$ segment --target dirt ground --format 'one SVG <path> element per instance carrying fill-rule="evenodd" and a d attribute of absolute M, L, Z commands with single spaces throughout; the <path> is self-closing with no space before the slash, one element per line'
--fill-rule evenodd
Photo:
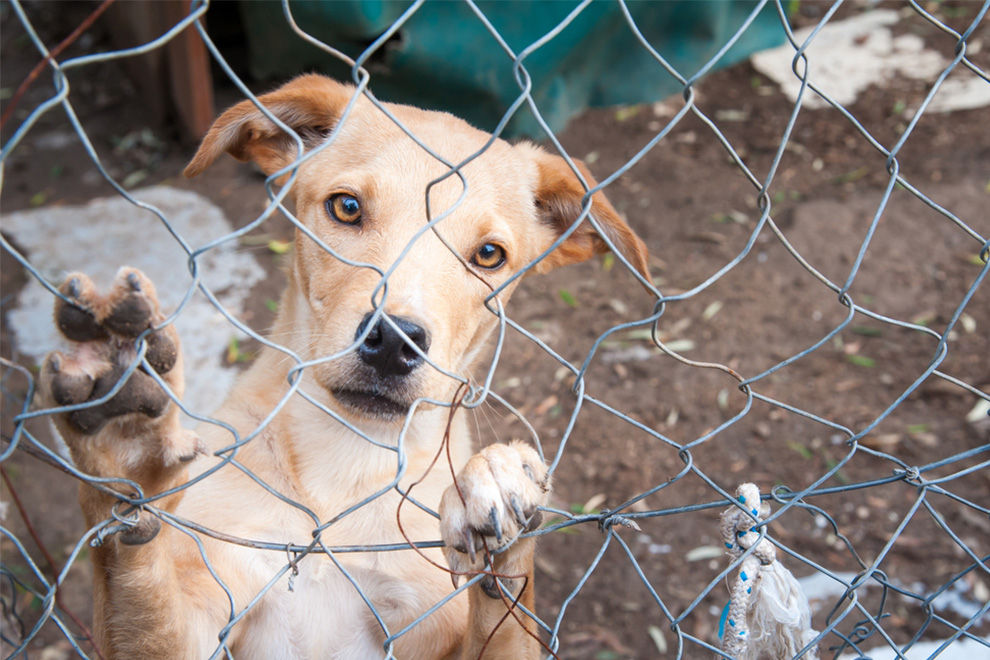
<path fill-rule="evenodd" d="M 718 535 L 718 506 L 688 512 L 673 509 L 722 500 L 706 479 L 731 492 L 742 481 L 801 490 L 843 462 L 823 488 L 886 480 L 899 466 L 924 466 L 990 443 L 990 426 L 965 421 L 978 397 L 943 380 L 930 377 L 853 449 L 838 429 L 793 412 L 800 409 L 857 432 L 870 424 L 923 373 L 937 349 L 934 337 L 857 315 L 844 330 L 813 353 L 754 383 L 754 391 L 787 407 L 754 400 L 743 418 L 689 451 L 694 471 L 680 478 L 686 458 L 675 446 L 693 442 L 746 408 L 748 399 L 725 372 L 682 364 L 656 350 L 641 332 L 619 332 L 602 343 L 585 376 L 587 394 L 669 439 L 669 444 L 585 400 L 555 475 L 554 507 L 577 513 L 611 508 L 668 480 L 668 486 L 625 511 L 671 513 L 637 519 L 639 530 L 615 527 L 666 609 L 686 634 L 714 644 L 720 612 L 728 597 L 721 583 L 697 603 L 692 602 L 727 565 Z M 666 296 L 691 291 L 743 252 L 760 216 L 756 188 L 742 175 L 708 127 L 690 115 L 606 192 L 650 248 L 655 281 Z M 847 309 L 764 228 L 743 260 L 714 283 L 686 299 L 667 302 L 661 335 L 691 360 L 720 363 L 750 378 L 819 341 L 846 317 Z M 769 192 L 774 221 L 797 251 L 832 282 L 845 281 L 889 178 L 884 159 L 837 110 L 802 111 Z M 905 523 L 920 491 L 914 483 L 891 481 L 811 499 L 831 520 L 794 507 L 768 530 L 797 555 L 786 562 L 799 578 L 816 572 L 813 563 L 835 573 L 857 573 L 884 553 L 877 566 L 894 583 L 929 595 L 972 562 L 923 507 Z M 569 600 L 607 538 L 593 522 L 546 535 L 540 540 L 537 611 L 549 623 L 564 606 L 560 657 L 603 660 L 677 654 L 678 637 L 621 546 L 613 540 L 583 587 Z M 942 331 L 980 271 L 979 244 L 934 210 L 900 187 L 893 193 L 849 296 L 880 314 Z M 260 177 L 228 159 L 191 182 L 178 175 L 192 148 L 169 129 L 147 125 L 147 112 L 113 63 L 73 73 L 73 98 L 82 121 L 111 174 L 139 185 L 166 184 L 206 194 L 236 224 L 254 219 L 264 200 Z M 581 365 L 595 341 L 614 325 L 650 316 L 655 301 L 612 261 L 603 259 L 531 279 L 514 295 L 508 314 L 573 364 Z M 899 154 L 900 174 L 984 236 L 990 234 L 990 110 L 980 109 L 924 116 Z M 698 108 L 712 118 L 758 179 L 765 177 L 779 144 L 792 105 L 746 62 L 706 77 L 696 88 Z M 55 151 L 38 148 L 36 141 L 68 130 L 64 116 L 53 111 L 4 164 L 2 211 L 78 203 L 111 193 L 76 140 Z M 536 344 L 517 334 L 510 337 L 494 383 L 496 390 L 532 422 L 551 456 L 561 442 L 576 401 L 568 374 Z M 604 178 L 637 153 L 681 106 L 676 97 L 655 105 L 587 111 L 559 136 L 565 148 Z M 17 453 L 3 467 L 58 566 L 84 530 L 75 511 L 75 480 Z M 950 339 L 941 371 L 985 391 L 990 389 L 990 298 L 986 285 L 977 290 Z M 868 90 L 848 109 L 882 145 L 893 146 L 927 89 L 923 82 L 900 79 Z M 955 535 L 979 556 L 987 555 L 990 524 L 986 511 L 929 491 L 927 499 Z M 3 89 L 15 87 L 36 62 L 6 4 L 3 10 Z M 254 246 L 246 244 L 271 273 L 243 317 L 253 328 L 266 328 L 273 316 L 263 301 L 276 298 L 283 282 L 278 255 Z M 896 642 L 905 643 L 921 628 L 926 616 L 919 601 L 889 596 L 881 626 Z M 481 442 L 527 437 L 522 423 L 494 404 L 477 413 Z M 33 17 L 52 44 L 81 20 L 79 8 L 33 5 Z M 62 604 L 82 620 L 89 620 L 88 564 L 78 560 L 67 575 Z M 990 501 L 990 473 L 983 467 L 943 483 L 955 496 L 983 507 Z M 5 368 L 3 430 L 7 438 L 27 383 Z M 951 57 L 953 41 L 915 16 L 898 24 Z M 5 251 L 2 264 L 4 313 L 27 277 Z M 956 29 L 972 18 L 977 5 L 941 3 L 938 16 Z M 985 603 L 989 580 L 985 571 L 960 580 L 966 598 Z M 987 460 L 985 452 L 925 473 L 928 479 L 949 476 Z M 43 76 L 20 102 L 17 117 L 46 97 L 49 81 Z M 14 507 L 7 506 L 4 523 L 39 557 Z M 990 32 L 985 25 L 973 36 L 984 45 L 971 58 L 986 71 L 990 61 Z M 50 623 L 38 636 L 37 647 L 62 654 L 60 634 Z M 283 240 L 292 236 L 288 222 L 273 219 L 255 235 Z M 44 606 L 17 592 L 16 610 L 27 624 Z M 25 577 L 8 540 L 2 542 L 6 570 Z M 70 53 L 96 48 L 102 38 L 98 24 Z M 952 628 L 935 620 L 921 638 L 945 639 Z M 19 358 L 4 319 L 2 357 Z M 823 6 L 801 2 L 802 22 L 814 19 Z M 837 629 L 848 635 L 863 616 L 855 611 Z M 710 657 L 700 646 L 686 642 L 683 657 Z M 820 630 L 835 599 L 818 608 L 814 623 Z M 860 593 L 876 614 L 880 590 Z M 986 616 L 970 629 L 977 635 L 990 634 Z M 220 103 L 237 100 L 231 89 L 219 86 Z M 956 625 L 966 620 L 949 610 L 937 614 Z M 833 634 L 822 643 L 823 651 L 841 641 Z"/>

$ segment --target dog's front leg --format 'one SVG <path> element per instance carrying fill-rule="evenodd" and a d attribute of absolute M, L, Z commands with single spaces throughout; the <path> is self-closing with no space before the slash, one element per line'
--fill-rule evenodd
<path fill-rule="evenodd" d="M 533 561 L 536 539 L 518 537 L 521 533 L 535 529 L 542 519 L 538 508 L 547 502 L 550 488 L 547 467 L 531 447 L 519 442 L 508 445 L 500 444 L 490 445 L 471 458 L 444 494 L 440 506 L 441 534 L 446 546 L 445 555 L 455 578 L 471 577 L 484 568 L 486 561 L 491 560 L 492 571 L 469 589 L 470 607 L 468 629 L 461 648 L 460 658 L 473 660 L 482 656 L 487 660 L 537 658 L 540 646 L 534 622 L 516 604 L 520 604 L 532 613 L 534 606 Z"/>
<path fill-rule="evenodd" d="M 133 371 L 113 397 L 109 397 L 137 356 L 136 338 L 163 321 L 153 285 L 139 270 L 121 268 L 108 294 L 101 294 L 85 274 L 71 274 L 59 289 L 65 299 L 55 299 L 55 322 L 72 347 L 68 352 L 53 352 L 43 361 L 39 393 L 48 406 L 73 406 L 106 398 L 104 402 L 53 415 L 55 424 L 70 450 L 77 468 L 94 477 L 127 479 L 138 484 L 146 497 L 165 491 L 186 481 L 186 465 L 201 448 L 197 436 L 179 425 L 179 410 L 143 365 Z M 182 657 L 193 636 L 179 621 L 175 548 L 159 536 L 161 521 L 147 510 L 134 511 L 123 499 L 84 484 L 80 487 L 80 502 L 87 524 L 91 526 L 117 515 L 124 523 L 94 551 L 94 630 L 105 657 Z M 177 332 L 169 325 L 146 335 L 145 361 L 177 397 L 182 395 L 182 360 Z M 182 492 L 153 502 L 159 509 L 174 510 Z M 108 481 L 108 485 L 126 498 L 139 495 L 123 482 Z"/>
<path fill-rule="evenodd" d="M 185 477 L 185 465 L 196 453 L 199 445 L 195 434 L 180 427 L 178 408 L 143 366 L 133 371 L 118 392 L 103 403 L 54 415 L 54 422 L 80 471 L 99 477 L 121 477 L 138 483 L 147 497 L 181 484 Z M 71 274 L 59 289 L 68 301 L 56 298 L 55 321 L 61 333 L 73 344 L 68 353 L 52 352 L 44 361 L 40 380 L 42 397 L 52 406 L 71 406 L 105 398 L 118 385 L 130 364 L 136 359 L 136 338 L 163 320 L 153 285 L 139 270 L 122 268 L 107 295 L 102 295 L 85 274 Z M 182 361 L 177 333 L 171 325 L 146 335 L 146 361 L 178 397 L 182 392 Z M 143 544 L 155 536 L 160 526 L 158 519 L 145 512 L 135 519 L 132 511 L 126 514 L 118 508 L 117 513 L 134 524 L 119 535 L 120 542 L 131 545 Z M 89 525 L 108 518 L 118 499 L 83 485 L 80 499 Z M 174 507 L 176 498 L 155 504 L 164 508 Z"/>

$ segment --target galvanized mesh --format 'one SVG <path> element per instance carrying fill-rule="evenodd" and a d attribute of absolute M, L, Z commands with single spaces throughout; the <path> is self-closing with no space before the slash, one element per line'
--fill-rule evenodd
<path fill-rule="evenodd" d="M 775 473 L 770 449 L 762 469 L 771 476 L 761 487 L 773 510 L 757 527 L 793 572 L 801 576 L 817 574 L 839 591 L 813 621 L 818 634 L 808 646 L 830 657 L 863 657 L 868 648 L 890 647 L 893 657 L 921 657 L 915 649 L 921 640 L 940 639 L 933 656 L 956 644 L 975 644 L 974 656 L 989 654 L 987 602 L 976 595 L 977 609 L 958 616 L 935 607 L 936 600 L 972 581 L 988 582 L 988 535 L 961 534 L 947 519 L 975 518 L 985 531 L 990 507 L 969 494 L 986 492 L 987 443 L 949 454 L 935 452 L 919 464 L 912 453 L 864 441 L 922 387 L 938 381 L 987 402 L 990 395 L 941 368 L 952 348 L 951 340 L 986 275 L 990 256 L 986 217 L 965 218 L 953 211 L 953 199 L 933 199 L 901 174 L 901 155 L 948 77 L 965 70 L 990 85 L 987 74 L 966 55 L 990 5 L 979 5 L 965 31 L 957 32 L 935 18 L 933 7 L 912 2 L 902 5 L 955 40 L 954 57 L 928 85 L 928 92 L 891 145 L 882 144 L 852 113 L 816 85 L 814 63 L 805 53 L 842 4 L 834 3 L 802 41 L 796 40 L 785 3 L 758 2 L 732 39 L 695 72 L 679 72 L 667 64 L 660 45 L 645 40 L 624 2 L 619 1 L 631 47 L 645 49 L 684 89 L 674 111 L 629 159 L 588 192 L 605 191 L 653 150 L 662 148 L 685 120 L 698 121 L 725 149 L 736 175 L 750 184 L 757 218 L 729 260 L 687 290 L 671 293 L 639 276 L 620 253 L 614 259 L 653 295 L 653 307 L 634 320 L 609 326 L 579 360 L 570 360 L 495 303 L 498 290 L 489 299 L 500 328 L 494 358 L 479 383 L 448 373 L 465 385 L 457 405 L 471 408 L 495 401 L 517 415 L 554 472 L 567 456 L 568 442 L 586 410 L 611 417 L 617 432 L 643 434 L 658 451 L 675 452 L 683 468 L 606 510 L 549 508 L 544 512 L 553 523 L 531 533 L 552 536 L 577 527 L 600 538 L 599 550 L 575 571 L 581 576 L 546 613 L 524 612 L 538 623 L 549 656 L 572 657 L 563 631 L 576 615 L 569 608 L 604 562 L 626 562 L 637 585 L 612 585 L 616 590 L 646 589 L 651 610 L 647 616 L 658 650 L 677 657 L 722 656 L 717 639 L 695 634 L 685 621 L 710 616 L 708 602 L 726 602 L 723 583 L 734 575 L 750 552 L 724 562 L 701 577 L 692 599 L 667 594 L 665 574 L 652 574 L 637 550 L 637 530 L 670 517 L 695 519 L 698 528 L 714 530 L 712 512 L 733 505 L 736 482 L 727 481 L 708 449 L 737 439 L 758 407 L 818 429 L 842 449 L 840 457 L 806 483 L 794 487 L 792 475 Z M 755 342 L 746 349 L 767 359 L 765 368 L 746 373 L 729 364 L 688 359 L 687 348 L 664 334 L 665 320 L 718 284 L 746 260 L 754 259 L 759 241 L 772 241 L 829 295 L 843 317 L 802 350 L 782 356 Z M 776 178 L 803 108 L 802 100 L 815 96 L 833 108 L 828 120 L 853 127 L 861 140 L 872 147 L 887 176 L 842 278 L 834 281 L 815 267 L 816 258 L 796 249 L 774 216 Z M 965 291 L 947 291 L 953 312 L 943 324 L 895 316 L 876 310 L 867 297 L 857 297 L 853 288 L 894 195 L 911 195 L 951 227 L 980 259 Z M 719 126 L 697 103 L 696 92 L 724 53 L 745 33 L 758 12 L 775 9 L 793 52 L 793 75 L 801 87 L 764 172 L 756 172 Z M 54 86 L 50 98 L 31 110 L 3 146 L 2 161 L 31 142 L 33 126 L 47 113 L 65 113 L 97 169 L 125 200 L 156 215 L 188 256 L 192 284 L 166 322 L 171 324 L 197 290 L 210 299 L 232 327 L 294 359 L 293 375 L 338 355 L 306 362 L 226 310 L 197 273 L 203 255 L 252 231 L 273 214 L 283 214 L 303 233 L 318 241 L 281 203 L 293 186 L 296 160 L 283 186 L 267 180 L 270 203 L 257 217 L 207 245 L 192 245 L 172 229 L 168 215 L 137 199 L 107 172 L 75 110 L 68 74 L 74 70 L 159 49 L 184 30 L 194 30 L 228 78 L 248 100 L 259 101 L 216 48 L 203 19 L 210 5 L 194 1 L 189 15 L 158 38 L 134 48 L 47 62 Z M 864 321 L 923 338 L 927 359 L 910 382 L 860 423 L 851 425 L 830 414 L 793 403 L 768 384 Z M 608 342 L 644 329 L 667 362 L 710 372 L 740 393 L 739 408 L 698 436 L 680 440 L 622 410 L 621 394 L 597 395 L 588 374 Z M 99 524 L 80 537 L 55 576 L 33 544 L 3 528 L 8 550 L 3 558 L 4 649 L 25 658 L 40 630 L 59 629 L 80 657 L 98 657 L 55 597 L 62 579 L 87 548 L 128 527 L 126 515 Z M 565 426 L 545 454 L 540 435 L 492 384 L 505 340 L 530 342 L 551 357 L 573 382 Z M 123 512 L 137 506 L 195 538 L 213 532 L 155 507 L 165 493 L 127 497 L 109 488 L 108 480 L 84 474 L 34 436 L 33 424 L 69 409 L 32 409 L 36 372 L 7 360 L 3 362 L 4 396 L 18 407 L 0 457 L 0 465 L 21 450 L 62 469 L 53 478 L 74 479 L 117 494 Z M 285 556 L 285 563 L 251 601 L 232 606 L 212 657 L 232 657 L 226 637 L 276 584 L 289 579 L 299 561 L 333 561 L 346 552 L 402 551 L 394 547 L 325 546 L 319 533 L 335 521 L 317 520 L 311 540 L 285 539 L 283 543 L 223 539 Z M 837 514 L 843 497 L 892 490 L 908 504 L 879 550 L 870 556 L 859 551 Z M 526 57 L 558 36 L 590 3 L 578 2 L 559 25 L 523 50 L 512 50 L 478 6 L 467 0 L 467 5 L 511 63 L 520 92 L 493 133 L 498 136 L 510 118 L 525 105 L 538 118 L 550 148 L 571 159 L 532 99 Z M 936 531 L 922 543 L 955 552 L 957 570 L 950 578 L 931 584 L 909 581 L 895 574 L 905 528 L 925 516 Z M 356 90 L 389 114 L 371 91 L 375 77 L 363 65 L 424 3 L 419 0 L 355 60 L 315 38 L 293 20 L 291 3 L 283 3 L 285 19 L 298 36 L 350 66 Z M 828 531 L 832 550 L 857 567 L 851 574 L 793 538 L 778 539 L 769 526 L 805 526 L 811 522 Z M 58 283 L 43 275 L 45 267 L 23 255 L 3 236 L 4 249 L 56 297 Z M 704 483 L 708 496 L 674 506 L 656 506 L 686 482 Z M 10 0 L 13 13 L 42 57 L 50 53 L 20 1 Z M 394 642 L 435 608 L 401 630 L 390 630 L 362 593 L 384 636 L 381 657 L 393 657 Z M 876 474 L 869 480 L 847 480 L 842 471 L 865 456 L 875 458 Z M 274 409 L 251 435 L 239 436 L 220 455 L 237 467 L 236 449 L 253 441 L 279 410 Z M 416 238 L 440 224 L 452 209 L 437 209 Z M 198 413 L 195 404 L 174 400 L 188 414 L 205 424 L 220 423 Z M 114 389 L 94 406 L 111 397 L 141 363 L 143 352 Z M 444 160 L 412 132 L 403 128 L 427 153 Z M 698 406 L 727 408 L 722 401 L 697 401 Z M 260 480 L 258 484 L 283 500 L 288 497 Z M 26 608 L 24 594 L 31 594 L 41 606 Z M 605 611 L 599 624 L 626 614 Z M 465 163 L 446 163 L 454 177 Z M 968 358 L 990 366 L 985 354 Z M 349 511 L 383 494 L 376 491 Z M 925 254 L 903 256 L 925 264 Z M 284 398 L 304 395 L 293 386 Z M 381 275 L 384 282 L 403 257 Z M 588 203 L 580 220 L 591 220 Z M 413 239 L 402 256 L 417 248 Z"/>

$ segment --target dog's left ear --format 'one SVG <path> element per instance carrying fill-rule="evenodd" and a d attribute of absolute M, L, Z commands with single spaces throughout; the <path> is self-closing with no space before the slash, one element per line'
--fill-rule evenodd
<path fill-rule="evenodd" d="M 540 218 L 553 230 L 555 239 L 568 229 L 580 215 L 586 190 L 574 172 L 564 159 L 534 147 L 539 176 L 535 192 L 535 201 Z M 590 214 L 615 247 L 647 281 L 652 281 L 648 268 L 648 255 L 646 246 L 621 217 L 600 190 L 592 196 Z M 561 245 L 534 267 L 535 272 L 545 272 L 562 265 L 584 261 L 596 255 L 608 252 L 610 248 L 586 218 Z M 573 159 L 589 188 L 598 185 L 583 161 Z"/>
<path fill-rule="evenodd" d="M 298 155 L 297 143 L 287 133 L 265 116 L 251 100 L 245 100 L 228 109 L 214 123 L 204 137 L 198 150 L 184 171 L 185 176 L 192 177 L 202 172 L 225 152 L 239 160 L 256 162 L 265 174 L 270 174 L 292 163 Z M 307 149 L 313 147 L 329 133 L 337 123 L 344 108 L 354 94 L 354 87 L 342 84 L 322 75 L 308 74 L 296 78 L 277 89 L 259 97 L 259 101 L 276 117 L 300 135 Z"/>

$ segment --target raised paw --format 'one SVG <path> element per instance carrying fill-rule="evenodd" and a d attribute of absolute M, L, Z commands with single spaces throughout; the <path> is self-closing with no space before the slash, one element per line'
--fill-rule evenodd
<path fill-rule="evenodd" d="M 441 535 L 445 545 L 444 551 L 456 585 L 458 575 L 480 570 L 485 564 L 484 548 L 498 553 L 524 531 L 531 531 L 539 526 L 543 517 L 537 508 L 546 504 L 550 490 L 549 477 L 546 466 L 534 449 L 520 441 L 509 444 L 492 444 L 472 457 L 456 477 L 456 483 L 446 490 L 440 503 Z M 495 565 L 499 571 L 511 574 L 516 568 L 511 560 L 514 547 L 499 553 Z M 493 590 L 494 582 L 489 580 L 481 585 L 488 592 Z"/>
<path fill-rule="evenodd" d="M 113 390 L 126 371 L 126 365 L 100 360 L 90 362 L 76 354 L 68 356 L 56 351 L 49 355 L 44 364 L 42 380 L 50 382 L 51 399 L 58 405 L 67 406 L 101 399 Z M 75 410 L 67 413 L 67 420 L 74 429 L 86 436 L 100 431 L 108 421 L 119 416 L 134 412 L 153 418 L 161 416 L 169 404 L 168 396 L 149 375 L 138 370 L 134 372 L 117 393 L 104 403 Z"/>
<path fill-rule="evenodd" d="M 87 276 L 80 273 L 71 273 L 59 289 L 65 298 L 56 298 L 54 314 L 56 325 L 74 347 L 67 353 L 53 352 L 44 360 L 41 377 L 42 388 L 54 405 L 66 406 L 95 402 L 104 398 L 116 388 L 137 356 L 137 337 L 160 324 L 163 319 L 153 284 L 138 269 L 121 268 L 107 295 L 102 295 Z M 107 400 L 60 415 L 56 422 L 73 451 L 81 450 L 72 441 L 74 435 L 91 436 L 102 431 L 110 421 L 133 413 L 143 430 L 131 423 L 130 432 L 143 437 L 159 435 L 166 446 L 150 450 L 162 457 L 189 458 L 195 453 L 195 442 L 179 429 L 174 406 L 170 408 L 170 398 L 142 364 L 133 371 L 117 392 Z M 178 335 L 170 325 L 145 335 L 147 362 L 176 395 L 181 395 L 182 379 Z"/>
<path fill-rule="evenodd" d="M 67 339 L 77 342 L 104 341 L 116 337 L 118 345 L 125 343 L 119 340 L 133 340 L 146 330 L 153 327 L 163 319 L 153 284 L 138 269 L 122 268 L 118 273 L 108 295 L 101 296 L 87 275 L 79 273 L 70 274 L 59 290 L 66 299 L 57 298 L 55 304 L 56 325 Z M 146 357 L 155 370 L 163 374 L 171 370 L 178 356 L 177 338 L 170 327 L 148 335 Z"/>

